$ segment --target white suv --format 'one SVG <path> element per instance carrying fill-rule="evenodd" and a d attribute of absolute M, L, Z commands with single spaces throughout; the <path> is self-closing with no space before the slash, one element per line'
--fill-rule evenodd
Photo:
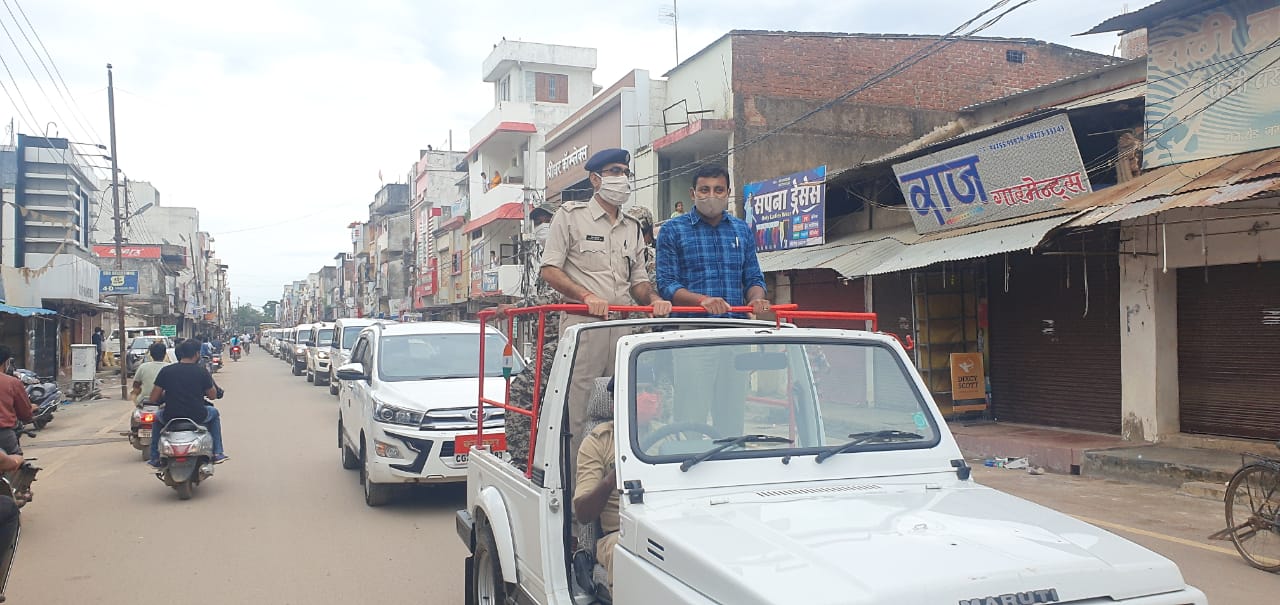
<path fill-rule="evenodd" d="M 334 323 L 321 322 L 313 324 L 307 340 L 308 346 L 305 372 L 307 381 L 316 386 L 322 386 L 328 383 L 330 379 L 330 343 L 334 334 Z"/>
<path fill-rule="evenodd" d="M 467 454 L 475 436 L 477 415 L 479 324 L 455 322 L 424 322 L 401 324 L 375 324 L 362 330 L 350 354 L 350 362 L 338 368 L 336 376 L 347 383 L 340 393 L 338 431 L 344 469 L 359 469 L 367 505 L 377 506 L 388 502 L 394 485 L 466 481 Z M 486 392 L 498 393 L 504 388 L 503 359 L 507 339 L 492 330 L 486 339 Z M 489 407 L 483 417 L 485 429 L 500 435 L 505 422 L 502 409 Z M 524 362 L 513 354 L 511 373 L 519 372 Z"/>
<path fill-rule="evenodd" d="M 336 369 L 347 363 L 351 350 L 361 331 L 366 327 L 380 323 L 388 323 L 392 320 L 385 320 L 365 318 L 342 318 L 335 322 L 332 338 L 328 344 L 321 343 L 321 346 L 327 346 L 329 353 L 329 372 L 328 381 L 330 394 L 338 396 L 342 382 L 336 376 Z"/>

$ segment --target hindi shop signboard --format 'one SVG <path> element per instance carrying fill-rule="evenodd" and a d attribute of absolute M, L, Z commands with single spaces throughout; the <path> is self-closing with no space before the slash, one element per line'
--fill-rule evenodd
<path fill-rule="evenodd" d="M 135 270 L 129 271 L 103 270 L 100 274 L 99 290 L 102 295 L 122 295 L 139 294 L 138 282 L 139 272 Z"/>
<path fill-rule="evenodd" d="M 121 257 L 126 258 L 149 259 L 160 259 L 162 255 L 161 245 L 121 245 Z M 94 255 L 101 258 L 116 258 L 115 247 L 113 244 L 97 244 L 92 247 Z"/>
<path fill-rule="evenodd" d="M 1057 207 L 1067 200 L 1092 192 L 1067 115 L 1061 114 L 899 164 L 893 167 L 918 232 L 922 234 L 1031 214 Z"/>
<path fill-rule="evenodd" d="M 1163 21 L 1148 29 L 1146 120 L 1143 163 L 1145 169 L 1207 158 L 1217 157 L 1280 146 L 1280 57 L 1280 8 L 1274 0 L 1248 0 L 1228 3 L 1193 15 Z"/>
<path fill-rule="evenodd" d="M 824 244 L 826 165 L 812 169 L 746 185 L 743 190 L 746 222 L 755 235 L 757 250 L 761 252 L 783 250 Z"/>

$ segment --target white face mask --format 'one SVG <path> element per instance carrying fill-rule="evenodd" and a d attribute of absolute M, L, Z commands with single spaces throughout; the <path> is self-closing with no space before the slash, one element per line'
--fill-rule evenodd
<path fill-rule="evenodd" d="M 542 243 L 546 241 L 551 226 L 550 223 L 543 223 L 536 226 L 533 231 L 534 238 L 537 242 Z"/>
<path fill-rule="evenodd" d="M 695 207 L 700 214 L 710 218 L 715 218 L 723 215 L 728 207 L 729 201 L 727 196 L 725 197 L 711 197 L 695 199 L 694 202 Z"/>
<path fill-rule="evenodd" d="M 631 192 L 631 185 L 627 176 L 621 175 L 617 176 L 602 176 L 600 188 L 596 195 L 607 203 L 615 206 L 619 206 L 623 204 L 629 199 Z"/>

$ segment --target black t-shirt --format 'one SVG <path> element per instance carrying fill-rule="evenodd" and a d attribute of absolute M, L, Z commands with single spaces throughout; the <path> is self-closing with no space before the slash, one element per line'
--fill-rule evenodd
<path fill-rule="evenodd" d="M 166 422 L 175 418 L 188 418 L 196 422 L 203 422 L 207 416 L 204 393 L 215 386 L 212 377 L 206 370 L 197 364 L 180 362 L 171 364 L 161 369 L 155 380 L 155 386 L 162 388 L 164 392 L 165 409 L 163 415 Z"/>

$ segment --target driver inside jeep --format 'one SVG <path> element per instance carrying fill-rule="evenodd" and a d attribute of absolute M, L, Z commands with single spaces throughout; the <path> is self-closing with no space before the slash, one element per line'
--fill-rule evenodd
<path fill-rule="evenodd" d="M 619 500 L 616 478 L 613 421 L 608 420 L 596 426 L 585 436 L 578 450 L 573 506 L 574 516 L 579 523 L 592 524 L 599 522 L 600 535 L 595 544 L 595 559 L 606 571 L 608 588 L 612 591 L 613 579 L 613 550 L 618 541 L 619 519 Z M 637 395 L 637 420 L 643 425 L 648 425 L 659 415 L 660 405 L 658 393 L 651 389 L 642 388 Z M 609 380 L 602 393 L 594 394 L 606 399 L 604 403 L 610 410 L 614 409 L 613 390 L 613 381 Z"/>

